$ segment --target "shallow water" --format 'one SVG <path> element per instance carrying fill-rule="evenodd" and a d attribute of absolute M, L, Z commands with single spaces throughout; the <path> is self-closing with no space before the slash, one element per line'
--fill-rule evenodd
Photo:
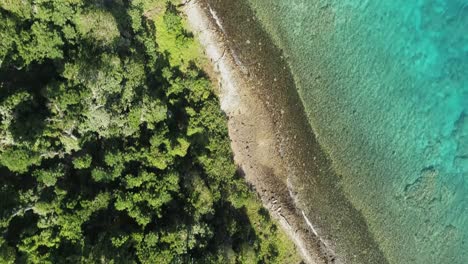
<path fill-rule="evenodd" d="M 249 0 L 258 17 L 287 57 L 309 120 L 319 142 L 329 155 L 334 170 L 341 176 L 339 184 L 355 208 L 361 212 L 375 240 L 390 263 L 468 263 L 468 0 L 373 1 L 341 0 L 330 1 L 308 0 Z M 313 200 L 307 201 L 307 188 L 302 188 L 303 202 L 313 204 Z"/>

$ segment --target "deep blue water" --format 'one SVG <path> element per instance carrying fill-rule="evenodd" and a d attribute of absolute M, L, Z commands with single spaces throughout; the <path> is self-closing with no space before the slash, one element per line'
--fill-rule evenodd
<path fill-rule="evenodd" d="M 249 0 L 263 24 L 287 57 L 311 125 L 320 143 L 331 159 L 336 172 L 342 176 L 340 184 L 351 202 L 364 216 L 371 232 L 390 263 L 468 263 L 468 0 L 373 1 L 359 0 Z"/>

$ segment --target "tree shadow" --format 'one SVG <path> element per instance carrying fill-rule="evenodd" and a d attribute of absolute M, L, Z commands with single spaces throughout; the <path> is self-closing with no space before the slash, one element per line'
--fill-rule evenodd
<path fill-rule="evenodd" d="M 0 79 L 2 82 L 0 97 L 0 101 L 13 94 L 24 91 L 31 95 L 33 99 L 19 103 L 15 108 L 13 112 L 13 121 L 9 129 L 16 141 L 34 141 L 37 137 L 41 135 L 45 127 L 46 118 L 51 114 L 46 106 L 46 99 L 43 95 L 43 88 L 54 79 L 57 71 L 56 66 L 52 60 L 46 60 L 41 63 L 34 62 L 24 68 L 18 69 L 11 66 L 0 67 Z"/>
<path fill-rule="evenodd" d="M 13 121 L 10 127 L 10 131 L 16 141 L 21 141 L 32 142 L 40 136 L 41 136 L 46 126 L 46 118 L 50 114 L 47 108 L 43 107 L 44 104 L 36 102 L 33 99 L 33 102 L 29 101 L 24 101 L 17 105 L 13 113 L 14 117 Z"/>

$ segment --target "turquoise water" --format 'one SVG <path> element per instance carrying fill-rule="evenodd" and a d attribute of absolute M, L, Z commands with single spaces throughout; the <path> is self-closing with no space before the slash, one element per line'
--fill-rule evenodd
<path fill-rule="evenodd" d="M 249 0 L 258 17 L 287 57 L 312 127 L 320 143 L 332 160 L 334 170 L 341 176 L 340 184 L 351 202 L 363 215 L 372 234 L 390 263 L 468 263 L 468 0 L 373 1 L 359 0 L 320 1 L 316 0 Z"/>

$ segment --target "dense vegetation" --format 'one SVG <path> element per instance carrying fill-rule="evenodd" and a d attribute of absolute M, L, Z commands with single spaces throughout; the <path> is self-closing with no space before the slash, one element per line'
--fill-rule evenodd
<path fill-rule="evenodd" d="M 174 3 L 152 0 L 1 0 L 0 8 L 0 263 L 281 263 L 298 261 L 293 247 L 269 220 L 268 215 L 236 173 L 232 160 L 224 117 L 208 80 L 199 68 L 198 50 Z"/>

